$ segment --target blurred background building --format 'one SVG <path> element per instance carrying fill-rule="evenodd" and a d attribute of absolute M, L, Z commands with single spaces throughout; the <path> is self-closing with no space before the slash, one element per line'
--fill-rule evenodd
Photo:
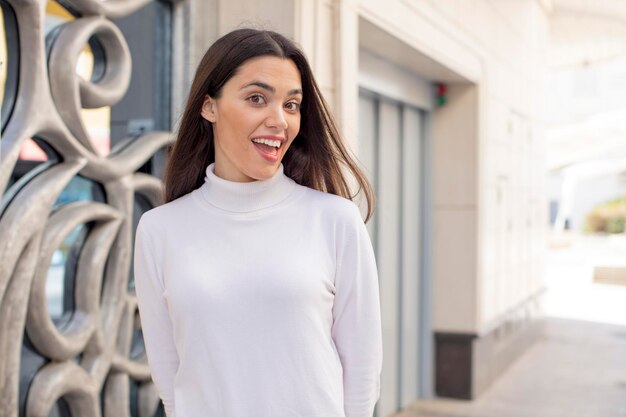
<path fill-rule="evenodd" d="M 626 13 L 618 1 L 534 0 L 108 0 L 0 0 L 0 96 L 3 100 L 0 183 L 0 416 L 142 416 L 163 415 L 145 362 L 131 266 L 134 230 L 140 215 L 158 202 L 164 161 L 196 67 L 209 45 L 223 33 L 245 26 L 276 30 L 296 40 L 303 48 L 350 147 L 362 163 L 374 185 L 378 201 L 376 215 L 368 225 L 379 265 L 385 355 L 381 395 L 375 417 L 388 417 L 420 398 L 441 397 L 475 400 L 540 337 L 543 299 L 545 292 L 544 270 L 550 218 L 557 228 L 578 227 L 590 206 L 626 189 L 623 109 L 615 85 L 625 86 L 623 52 Z M 590 73 L 588 66 L 603 59 L 607 62 Z"/>
<path fill-rule="evenodd" d="M 545 88 L 549 102 L 546 121 L 547 165 L 549 176 L 548 192 L 550 200 L 551 220 L 557 230 L 571 229 L 579 231 L 595 227 L 591 224 L 587 225 L 587 216 L 595 206 L 617 197 L 626 195 L 626 127 L 624 123 L 626 116 L 623 100 L 626 89 L 626 10 L 622 2 L 606 1 L 595 3 L 571 0 L 554 2 L 560 12 L 551 17 L 551 53 L 547 62 L 548 66 Z M 624 231 L 624 224 L 614 224 L 608 228 Z"/>

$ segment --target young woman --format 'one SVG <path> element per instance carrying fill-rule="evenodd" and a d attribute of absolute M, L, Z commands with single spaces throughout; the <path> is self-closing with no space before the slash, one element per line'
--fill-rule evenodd
<path fill-rule="evenodd" d="M 344 170 L 353 176 L 366 198 L 370 218 L 373 198 L 370 185 L 345 148 L 303 53 L 289 40 L 275 32 L 241 29 L 227 34 L 210 47 L 199 65 L 167 168 L 165 182 L 166 203 L 142 215 L 137 231 L 135 251 L 135 281 L 146 349 L 152 376 L 169 417 L 371 417 L 380 391 L 382 344 L 378 281 L 373 250 L 360 212 L 352 200 Z"/>

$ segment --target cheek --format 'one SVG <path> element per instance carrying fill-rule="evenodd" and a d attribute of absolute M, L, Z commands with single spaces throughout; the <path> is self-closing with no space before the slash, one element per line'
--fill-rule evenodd
<path fill-rule="evenodd" d="M 288 127 L 289 133 L 289 137 L 292 139 L 296 137 L 299 132 L 301 123 L 301 120 L 299 116 L 298 117 L 294 117 L 294 121 L 293 119 L 289 124 L 289 129 Z"/>
<path fill-rule="evenodd" d="M 222 141 L 221 146 L 229 147 L 244 148 L 250 145 L 248 138 L 254 128 L 252 121 L 242 112 L 230 111 L 232 112 L 223 112 L 229 116 L 222 116 L 220 123 L 217 124 L 218 136 Z"/>

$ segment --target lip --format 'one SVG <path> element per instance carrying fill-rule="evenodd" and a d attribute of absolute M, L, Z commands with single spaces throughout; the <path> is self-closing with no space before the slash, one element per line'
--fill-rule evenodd
<path fill-rule="evenodd" d="M 257 151 L 260 155 L 262 157 L 269 162 L 273 163 L 277 162 L 279 158 L 280 152 L 284 143 L 286 142 L 286 138 L 281 136 L 271 135 L 260 135 L 252 138 L 251 137 L 251 141 Z M 276 149 L 275 154 L 273 153 L 267 152 L 260 147 L 252 140 L 259 139 L 276 140 L 280 142 L 280 146 Z"/>

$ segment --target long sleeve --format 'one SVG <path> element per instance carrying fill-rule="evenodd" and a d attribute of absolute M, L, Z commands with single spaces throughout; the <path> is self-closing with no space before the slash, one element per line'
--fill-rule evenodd
<path fill-rule="evenodd" d="M 155 261 L 152 243 L 143 228 L 143 224 L 140 220 L 136 235 L 134 262 L 134 274 L 136 293 L 140 315 L 145 346 L 153 380 L 164 405 L 167 417 L 175 417 L 174 404 L 174 382 L 179 363 L 179 359 L 175 345 L 172 326 L 164 293 L 163 277 L 158 265 Z"/>
<path fill-rule="evenodd" d="M 333 317 L 332 336 L 338 351 L 343 370 L 344 398 L 344 408 L 346 417 L 371 417 L 380 394 L 380 375 L 382 367 L 382 338 L 378 276 L 373 249 L 367 230 L 355 205 L 353 219 L 345 231 L 337 249 L 337 268 L 335 278 L 335 298 L 333 306 Z"/>

